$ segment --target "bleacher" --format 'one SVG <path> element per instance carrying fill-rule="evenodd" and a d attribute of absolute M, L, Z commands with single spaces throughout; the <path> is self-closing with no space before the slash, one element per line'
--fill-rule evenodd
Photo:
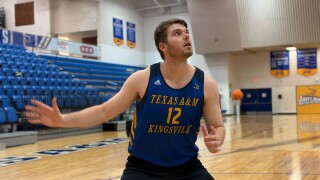
<path fill-rule="evenodd" d="M 94 87 L 106 95 L 113 94 L 119 91 L 123 84 L 126 79 L 134 72 L 143 68 L 136 66 L 123 65 L 108 63 L 89 60 L 84 61 L 84 60 L 74 58 L 59 56 L 42 55 L 41 57 L 47 59 L 51 63 L 72 74 L 74 78 L 81 80 L 84 83 L 89 86 Z"/>
<path fill-rule="evenodd" d="M 32 52 L 27 52 L 23 46 L 0 43 L 0 133 L 17 131 L 21 132 L 34 131 L 41 135 L 47 134 L 48 137 L 54 137 L 61 136 L 61 129 L 49 128 L 42 125 L 36 125 L 30 124 L 26 121 L 24 106 L 30 103 L 30 99 L 38 99 L 51 107 L 51 100 L 53 96 L 57 98 L 59 107 L 62 113 L 76 111 L 91 106 L 102 103 L 119 91 L 125 80 L 134 72 L 142 68 L 139 67 L 122 65 L 58 56 L 43 55 L 39 56 Z M 78 129 L 69 129 L 68 134 L 72 133 Z M 83 132 L 91 132 L 91 129 L 84 129 Z M 51 129 L 50 133 L 47 129 Z"/>

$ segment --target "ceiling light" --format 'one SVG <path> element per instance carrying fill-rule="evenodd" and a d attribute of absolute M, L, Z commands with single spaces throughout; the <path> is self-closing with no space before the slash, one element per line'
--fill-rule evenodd
<path fill-rule="evenodd" d="M 291 51 L 293 51 L 297 49 L 296 47 L 290 46 L 291 47 L 286 47 L 286 50 Z"/>

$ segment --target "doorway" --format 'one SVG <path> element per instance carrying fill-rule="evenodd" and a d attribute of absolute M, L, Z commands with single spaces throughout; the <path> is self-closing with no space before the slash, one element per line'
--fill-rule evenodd
<path fill-rule="evenodd" d="M 261 89 L 241 89 L 244 95 L 244 97 L 241 102 L 241 113 L 244 114 L 272 114 L 272 99 L 271 88 L 265 88 Z"/>
<path fill-rule="evenodd" d="M 97 43 L 97 36 L 93 37 L 88 37 L 82 38 L 82 43 L 93 45 L 95 45 L 96 47 Z M 89 56 L 85 56 L 84 54 L 83 58 L 92 59 L 99 59 L 97 57 Z"/>

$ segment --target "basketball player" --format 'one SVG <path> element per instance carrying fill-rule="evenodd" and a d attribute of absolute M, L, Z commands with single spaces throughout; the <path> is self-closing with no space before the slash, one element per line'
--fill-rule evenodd
<path fill-rule="evenodd" d="M 131 129 L 131 135 L 128 148 L 129 156 L 122 176 L 122 180 L 153 179 L 184 179 L 207 180 L 213 178 L 203 166 L 197 156 L 199 148 L 195 145 L 200 127 L 200 118 L 204 117 L 206 126 L 201 124 L 201 129 L 204 135 L 204 142 L 208 150 L 212 153 L 218 152 L 224 140 L 225 134 L 219 103 L 218 89 L 215 80 L 205 75 L 203 71 L 189 64 L 187 60 L 193 53 L 192 44 L 190 40 L 186 21 L 179 19 L 172 19 L 162 22 L 156 29 L 154 34 L 155 44 L 164 62 L 154 64 L 144 70 L 138 71 L 131 75 L 117 94 L 103 104 L 94 106 L 80 111 L 68 114 L 61 114 L 58 108 L 56 98 L 53 98 L 53 105 L 50 107 L 36 100 L 32 100 L 33 106 L 26 106 L 27 114 L 30 123 L 40 123 L 52 127 L 80 127 L 97 125 L 111 119 L 125 110 L 136 100 L 136 110 Z"/>

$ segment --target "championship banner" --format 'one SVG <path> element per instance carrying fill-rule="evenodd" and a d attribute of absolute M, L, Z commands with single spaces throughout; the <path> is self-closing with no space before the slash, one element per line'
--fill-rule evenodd
<path fill-rule="evenodd" d="M 136 37 L 135 39 L 136 33 L 135 24 L 133 23 L 127 22 L 127 45 L 131 48 L 135 48 L 136 46 Z"/>
<path fill-rule="evenodd" d="M 24 46 L 23 41 L 24 37 L 23 33 L 19 32 L 17 32 L 13 31 L 13 44 L 17 45 Z"/>
<path fill-rule="evenodd" d="M 316 113 L 320 114 L 320 85 L 316 86 L 317 85 L 311 86 L 312 85 L 308 86 L 296 86 L 296 98 L 297 114 L 316 114 Z"/>
<path fill-rule="evenodd" d="M 289 73 L 289 51 L 274 51 L 270 53 L 271 67 L 270 65 L 271 70 L 271 74 L 276 77 L 281 78 L 288 75 Z"/>
<path fill-rule="evenodd" d="M 313 49 L 301 49 L 297 50 L 297 73 L 304 76 L 310 76 L 317 73 L 317 49 L 315 48 Z"/>
<path fill-rule="evenodd" d="M 25 40 L 25 45 L 29 47 L 35 47 L 36 46 L 35 42 L 36 38 L 35 40 L 35 35 L 29 34 L 25 34 L 24 38 Z"/>
<path fill-rule="evenodd" d="M 114 42 L 117 46 L 121 46 L 124 42 L 123 41 L 123 24 L 122 20 L 114 18 L 113 19 L 113 40 Z"/>
<path fill-rule="evenodd" d="M 11 32 L 5 29 L 0 29 L 0 43 L 2 43 L 6 44 L 11 43 L 11 37 L 10 39 Z"/>
<path fill-rule="evenodd" d="M 298 114 L 297 117 L 297 131 L 298 139 L 302 141 L 304 140 L 308 140 L 308 138 L 314 138 L 320 136 L 320 114 Z"/>

